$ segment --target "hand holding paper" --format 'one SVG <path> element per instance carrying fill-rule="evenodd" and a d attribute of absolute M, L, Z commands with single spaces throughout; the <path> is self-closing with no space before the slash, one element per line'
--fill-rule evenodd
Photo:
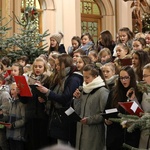
<path fill-rule="evenodd" d="M 77 115 L 75 111 L 72 107 L 69 107 L 65 112 L 65 113 L 69 118 L 70 116 L 70 119 L 76 122 L 81 120 L 80 116 Z"/>
<path fill-rule="evenodd" d="M 119 112 L 118 112 L 117 108 L 114 108 L 110 109 L 106 109 L 104 114 L 103 112 L 102 115 L 105 119 L 113 118 L 117 118 L 119 116 L 117 116 Z"/>

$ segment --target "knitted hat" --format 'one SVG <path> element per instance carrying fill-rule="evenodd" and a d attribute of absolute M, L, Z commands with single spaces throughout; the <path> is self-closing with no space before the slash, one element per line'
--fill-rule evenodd
<path fill-rule="evenodd" d="M 59 33 L 56 33 L 50 36 L 50 38 L 53 38 L 58 42 L 56 43 L 60 44 L 62 37 L 63 39 L 63 34 L 61 32 L 57 32 Z"/>

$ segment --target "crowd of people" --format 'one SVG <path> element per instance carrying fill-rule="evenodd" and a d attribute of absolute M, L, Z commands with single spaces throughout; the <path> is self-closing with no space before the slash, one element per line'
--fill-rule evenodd
<path fill-rule="evenodd" d="M 125 27 L 119 29 L 115 40 L 113 40 L 112 34 L 107 30 L 101 32 L 96 44 L 89 33 L 84 33 L 80 36 L 73 36 L 71 40 L 71 45 L 67 48 L 61 42 L 64 35 L 61 32 L 50 35 L 50 46 L 48 52 L 36 58 L 32 64 L 28 64 L 28 56 L 22 56 L 12 63 L 8 57 L 2 57 L 0 64 L 0 146 L 1 150 L 39 150 L 57 144 L 67 145 L 78 150 L 124 150 L 123 143 L 129 144 L 134 147 L 146 149 L 150 148 L 150 139 L 149 130 L 140 131 L 140 129 L 137 129 L 131 133 L 127 133 L 127 128 L 122 128 L 120 123 L 111 121 L 102 116 L 105 110 L 115 108 L 122 114 L 128 114 L 117 102 L 127 102 L 128 100 L 136 102 L 138 106 L 142 108 L 144 112 L 150 112 L 150 102 L 148 101 L 150 93 L 142 93 L 138 88 L 138 83 L 143 80 L 150 86 L 150 32 L 134 34 L 129 28 Z M 15 81 L 15 76 L 24 76 L 29 85 L 37 84 L 37 92 L 33 92 L 31 97 L 25 96 L 21 96 L 19 89 Z M 71 107 L 82 120 L 76 121 L 67 116 L 65 112 Z M 39 96 L 38 92 L 45 94 L 44 97 Z"/>

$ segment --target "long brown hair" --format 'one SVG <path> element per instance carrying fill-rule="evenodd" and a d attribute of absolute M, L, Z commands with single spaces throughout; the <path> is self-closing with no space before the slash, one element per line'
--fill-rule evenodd
<path fill-rule="evenodd" d="M 119 77 L 115 86 L 114 87 L 113 97 L 112 104 L 111 103 L 112 107 L 116 107 L 118 106 L 118 102 L 121 101 L 123 101 L 126 97 L 127 99 L 126 94 L 124 94 L 127 90 L 133 87 L 134 88 L 136 97 L 137 97 L 139 96 L 138 91 L 136 80 L 135 74 L 133 69 L 129 66 L 125 66 L 121 68 L 119 72 Z M 122 71 L 126 71 L 130 77 L 130 83 L 128 88 L 125 88 L 122 84 L 119 78 L 120 78 L 120 72 Z"/>

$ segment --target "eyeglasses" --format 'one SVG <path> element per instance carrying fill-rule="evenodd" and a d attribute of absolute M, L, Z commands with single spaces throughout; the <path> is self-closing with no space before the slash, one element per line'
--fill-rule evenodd
<path fill-rule="evenodd" d="M 130 78 L 130 76 L 126 76 L 118 78 L 123 81 L 124 80 L 129 80 Z"/>
<path fill-rule="evenodd" d="M 149 77 L 150 75 L 148 75 L 144 74 L 143 77 L 144 78 Z"/>

